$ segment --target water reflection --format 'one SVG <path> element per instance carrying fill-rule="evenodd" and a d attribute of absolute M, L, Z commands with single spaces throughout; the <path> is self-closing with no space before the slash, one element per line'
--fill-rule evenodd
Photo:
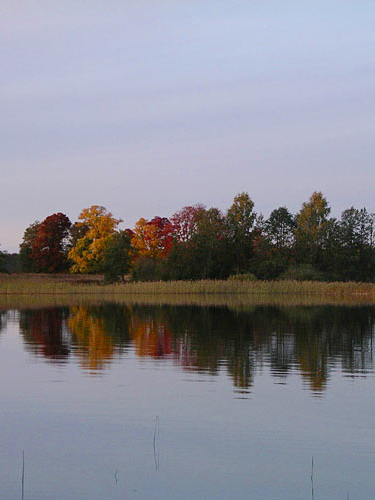
<path fill-rule="evenodd" d="M 38 356 L 61 362 L 73 356 L 77 358 L 81 367 L 90 372 L 100 372 L 116 357 L 131 349 L 140 357 L 160 362 L 170 360 L 185 370 L 194 370 L 214 375 L 225 369 L 237 391 L 247 392 L 253 387 L 255 374 L 267 366 L 280 383 L 285 382 L 291 370 L 300 373 L 307 385 L 314 393 L 319 394 L 325 389 L 333 371 L 340 370 L 349 374 L 362 373 L 373 370 L 373 343 L 375 316 L 375 308 L 371 306 L 351 307 L 325 306 L 309 307 L 305 306 L 289 307 L 256 306 L 239 311 L 224 307 L 172 306 L 126 306 L 119 304 L 92 305 L 31 310 L 21 310 L 19 318 L 20 330 L 28 350 Z"/>
<path fill-rule="evenodd" d="M 81 306 L 70 308 L 70 314 L 67 323 L 72 336 L 72 341 L 75 346 L 83 368 L 91 370 L 99 370 L 109 363 L 116 352 L 121 353 L 123 349 L 129 342 L 129 330 L 128 326 L 129 322 L 130 312 L 128 308 L 109 304 L 103 306 L 93 306 L 89 307 Z"/>
<path fill-rule="evenodd" d="M 66 327 L 66 319 L 69 314 L 69 308 L 49 308 L 51 309 L 29 310 L 21 311 L 19 322 L 20 331 L 24 338 L 27 349 L 35 354 L 40 355 L 52 360 L 56 360 L 63 362 L 70 354 L 70 337 Z"/>

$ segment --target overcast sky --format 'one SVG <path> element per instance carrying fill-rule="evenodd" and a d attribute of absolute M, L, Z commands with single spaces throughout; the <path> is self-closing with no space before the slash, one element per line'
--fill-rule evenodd
<path fill-rule="evenodd" d="M 0 243 L 3 250 L 16 251 L 27 225 L 61 210 L 74 222 L 83 208 L 99 203 L 125 221 L 122 227 L 132 227 L 139 217 L 169 216 L 181 207 L 199 202 L 225 210 L 239 191 L 247 191 L 254 200 L 256 211 L 266 214 L 284 204 L 295 212 L 314 190 L 323 190 L 336 216 L 352 205 L 375 210 L 375 1 L 356 1 L 169 0 L 71 0 L 1 0 L 0 7 Z"/>

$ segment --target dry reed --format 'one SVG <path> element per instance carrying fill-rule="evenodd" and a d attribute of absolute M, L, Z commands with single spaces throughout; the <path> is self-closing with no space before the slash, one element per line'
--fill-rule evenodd
<path fill-rule="evenodd" d="M 242 294 L 289 294 L 327 296 L 360 296 L 365 297 L 369 300 L 375 301 L 375 283 L 343 282 L 287 281 L 236 281 L 214 280 L 182 281 L 138 282 L 105 285 L 96 280 L 91 282 L 85 277 L 57 276 L 21 275 L 14 277 L 1 275 L 0 280 L 0 295 L 19 294 L 99 294 L 103 296 L 110 294 L 115 295 L 119 294 L 124 295 L 150 294 L 154 295 L 165 294 L 180 294 L 184 295 L 197 294 L 221 294 L 225 295 Z"/>

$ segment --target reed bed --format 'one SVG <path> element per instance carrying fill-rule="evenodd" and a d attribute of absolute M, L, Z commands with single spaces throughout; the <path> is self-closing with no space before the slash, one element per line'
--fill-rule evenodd
<path fill-rule="evenodd" d="M 364 296 L 371 301 L 375 301 L 375 283 L 342 282 L 290 281 L 236 281 L 214 280 L 154 282 L 133 282 L 105 285 L 98 281 L 92 281 L 77 275 L 74 280 L 71 276 L 62 275 L 53 277 L 34 275 L 14 275 L 7 276 L 1 275 L 0 280 L 0 295 L 19 294 L 76 294 L 125 295 L 158 295 L 171 294 L 186 295 L 197 294 L 201 295 L 208 294 L 220 294 L 224 295 L 243 294 L 286 294 L 332 296 Z"/>
<path fill-rule="evenodd" d="M 241 282 L 237 281 L 214 281 L 210 280 L 163 282 L 131 282 L 123 284 L 103 285 L 98 279 L 92 280 L 82 276 L 46 275 L 0 275 L 0 308 L 47 307 L 82 304 L 97 304 L 105 302 L 113 302 L 127 304 L 225 306 L 239 308 L 261 305 L 278 305 L 282 306 L 307 305 L 364 305 L 375 304 L 375 283 L 336 283 L 281 281 L 268 282 L 258 281 Z"/>
<path fill-rule="evenodd" d="M 126 306 L 140 305 L 151 306 L 189 306 L 212 307 L 226 307 L 233 310 L 241 311 L 260 306 L 290 307 L 301 306 L 344 306 L 355 307 L 375 304 L 374 300 L 369 299 L 365 296 L 334 296 L 283 294 L 175 294 L 84 294 L 41 294 L 9 294 L 0 296 L 0 311 L 12 309 L 33 309 L 59 307 L 67 307 L 83 305 L 88 306 L 101 305 L 107 303 L 113 303 Z"/>

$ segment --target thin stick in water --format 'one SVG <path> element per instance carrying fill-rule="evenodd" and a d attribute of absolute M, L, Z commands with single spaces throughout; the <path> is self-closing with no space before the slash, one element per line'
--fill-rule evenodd
<path fill-rule="evenodd" d="M 157 472 L 159 468 L 159 453 L 160 452 L 156 453 L 156 436 L 158 432 L 159 434 L 159 417 L 157 416 L 156 415 L 154 432 L 153 443 L 154 454 L 155 468 Z"/>
<path fill-rule="evenodd" d="M 24 480 L 25 464 L 24 455 L 24 451 L 23 449 L 23 453 L 22 470 L 22 500 L 24 500 Z"/>

